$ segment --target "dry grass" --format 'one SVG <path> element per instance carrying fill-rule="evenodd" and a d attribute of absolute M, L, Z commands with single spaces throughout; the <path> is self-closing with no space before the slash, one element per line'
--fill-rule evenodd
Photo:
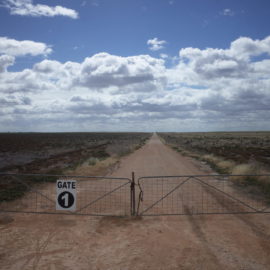
<path fill-rule="evenodd" d="M 90 175 L 94 176 L 99 175 L 105 175 L 112 172 L 118 165 L 119 161 L 119 158 L 115 157 L 110 157 L 102 160 L 100 160 L 94 164 L 89 163 L 89 161 L 88 160 L 84 162 L 84 163 L 72 170 L 66 171 L 66 175 Z"/>
<path fill-rule="evenodd" d="M 200 155 L 197 154 L 190 151 L 185 150 L 182 148 L 178 146 L 177 147 L 172 145 L 168 145 L 178 152 L 179 152 L 182 154 L 180 155 L 187 156 L 197 159 L 200 159 Z"/>
<path fill-rule="evenodd" d="M 261 175 L 266 174 L 255 161 L 244 164 L 237 164 L 233 161 L 227 160 L 222 159 L 221 157 L 217 157 L 211 154 L 209 155 L 204 155 L 201 159 L 209 163 L 217 172 L 221 173 L 235 175 L 228 178 L 235 184 L 239 186 L 243 186 L 248 187 L 248 192 L 260 194 L 262 193 L 270 200 L 270 176 L 263 176 Z"/>
<path fill-rule="evenodd" d="M 232 173 L 234 175 L 247 175 L 258 174 L 259 170 L 259 167 L 255 165 L 251 164 L 239 164 L 241 165 L 237 165 L 233 168 Z"/>
<path fill-rule="evenodd" d="M 230 180 L 237 185 L 244 186 L 248 186 L 249 188 L 249 192 L 254 192 L 258 193 L 258 190 L 264 194 L 270 202 L 270 176 L 268 175 L 264 175 L 262 174 L 267 174 L 255 163 L 250 163 L 248 164 L 244 164 L 236 165 L 233 170 L 231 175 L 235 175 L 230 177 Z"/>
<path fill-rule="evenodd" d="M 262 163 L 261 161 L 266 161 L 262 157 L 258 158 L 258 153 L 266 154 L 260 150 L 260 146 L 265 150 L 268 146 L 268 139 L 269 134 L 259 134 L 258 138 L 256 138 L 257 134 L 248 134 L 247 138 L 243 136 L 244 134 L 238 138 L 238 134 L 230 134 L 231 138 L 227 136 L 212 134 L 204 134 L 204 136 L 193 134 L 189 135 L 173 134 L 162 134 L 161 139 L 182 155 L 192 157 L 208 163 L 215 172 L 222 174 L 231 174 L 230 180 L 236 185 L 245 187 L 248 192 L 260 194 L 264 194 L 270 200 L 270 176 L 259 176 L 261 175 L 270 173 L 265 171 L 265 167 L 266 162 Z M 236 141 L 240 139 L 240 143 Z M 256 156 L 252 154 L 256 152 Z"/>
<path fill-rule="evenodd" d="M 259 170 L 259 168 L 253 164 L 241 164 L 235 166 L 232 171 L 232 175 L 237 175 L 235 176 L 231 176 L 230 179 L 232 181 L 236 184 L 240 185 L 255 184 L 256 181 L 258 180 L 256 176 L 253 176 L 260 173 Z"/>
<path fill-rule="evenodd" d="M 211 163 L 217 164 L 222 161 L 223 161 L 221 158 L 216 156 L 212 154 L 207 154 L 209 155 L 204 155 L 200 158 L 203 160 Z"/>
<path fill-rule="evenodd" d="M 206 161 L 213 169 L 220 173 L 226 174 L 230 174 L 235 166 L 235 162 L 234 162 L 230 160 L 224 160 L 223 158 L 219 157 L 216 156 L 212 154 L 207 154 L 209 155 L 204 155 L 200 157 L 200 160 Z"/>
<path fill-rule="evenodd" d="M 231 160 L 238 164 L 249 163 L 250 158 L 253 158 L 264 166 L 270 168 L 270 161 L 269 157 L 270 145 L 270 132 L 210 132 L 208 133 L 158 133 L 159 136 L 168 144 L 176 146 L 188 151 L 202 155 L 206 155 L 210 153 L 216 156 L 221 157 L 225 160 Z"/>
<path fill-rule="evenodd" d="M 218 162 L 217 165 L 220 169 L 226 172 L 231 173 L 232 173 L 232 171 L 235 166 L 235 162 L 227 160 L 222 160 Z"/>

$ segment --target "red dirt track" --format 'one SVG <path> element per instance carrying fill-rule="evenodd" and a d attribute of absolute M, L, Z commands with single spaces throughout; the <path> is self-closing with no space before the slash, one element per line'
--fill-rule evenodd
<path fill-rule="evenodd" d="M 214 215 L 192 216 L 171 216 L 131 218 L 47 215 L 29 214 L 15 214 L 10 216 L 0 215 L 0 269 L 28 269 L 74 269 L 101 270 L 110 269 L 114 270 L 139 269 L 161 270 L 168 269 L 270 269 L 270 214 Z M 143 176 L 170 175 L 192 175 L 208 173 L 198 163 L 181 155 L 163 144 L 155 134 L 142 148 L 122 159 L 119 168 L 112 173 L 112 177 L 130 177 L 133 170 L 137 178 Z M 83 172 L 87 175 L 87 171 Z"/>

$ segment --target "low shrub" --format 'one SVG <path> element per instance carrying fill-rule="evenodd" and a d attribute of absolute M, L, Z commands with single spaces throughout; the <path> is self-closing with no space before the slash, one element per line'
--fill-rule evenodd
<path fill-rule="evenodd" d="M 256 166 L 249 164 L 241 164 L 235 166 L 232 171 L 232 175 L 236 175 L 235 176 L 231 176 L 230 179 L 232 182 L 238 185 L 256 185 L 257 183 L 257 178 L 255 175 L 259 173 L 258 169 Z"/>
<path fill-rule="evenodd" d="M 231 173 L 233 166 L 235 165 L 234 162 L 222 159 L 221 157 L 218 157 L 212 154 L 207 154 L 209 155 L 202 155 L 204 156 L 200 157 L 200 160 L 206 161 L 211 167 L 213 169 L 219 173 L 223 174 L 227 174 Z"/>
<path fill-rule="evenodd" d="M 94 157 L 91 157 L 88 162 L 89 165 L 92 166 L 96 165 L 96 163 L 100 160 Z"/>
<path fill-rule="evenodd" d="M 232 171 L 235 165 L 235 162 L 227 160 L 222 160 L 218 162 L 217 165 L 220 169 L 222 171 L 226 174 L 226 173 L 230 173 L 228 174 L 232 173 Z"/>

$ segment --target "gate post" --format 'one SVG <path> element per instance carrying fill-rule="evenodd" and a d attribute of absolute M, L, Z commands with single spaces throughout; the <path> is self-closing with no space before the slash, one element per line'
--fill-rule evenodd
<path fill-rule="evenodd" d="M 135 216 L 136 215 L 135 206 L 135 175 L 133 171 L 132 174 L 132 178 L 130 188 L 130 190 L 131 194 L 130 192 L 131 197 L 130 195 L 131 203 L 130 201 L 131 205 L 131 216 Z"/>

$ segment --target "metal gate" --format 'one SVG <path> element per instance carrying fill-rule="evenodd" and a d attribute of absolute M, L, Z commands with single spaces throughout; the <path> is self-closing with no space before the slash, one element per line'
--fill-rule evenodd
<path fill-rule="evenodd" d="M 138 215 L 142 216 L 163 215 L 181 215 L 214 214 L 259 213 L 270 213 L 270 200 L 255 188 L 250 189 L 251 186 L 239 185 L 239 180 L 242 176 L 244 179 L 255 177 L 260 180 L 270 181 L 270 175 L 199 175 L 177 176 L 158 176 L 142 177 L 135 182 L 134 172 L 131 178 L 121 178 L 90 176 L 75 176 L 53 175 L 29 174 L 14 174 L 0 173 L 0 212 L 44 213 L 49 214 L 84 215 L 101 216 L 119 216 Z M 56 180 L 76 180 L 77 190 L 77 202 L 76 211 L 56 211 Z M 137 198 L 134 191 L 137 190 Z M 235 177 L 238 180 L 236 185 Z"/>
<path fill-rule="evenodd" d="M 61 214 L 85 215 L 102 216 L 119 216 L 134 215 L 135 208 L 134 183 L 133 179 L 125 178 L 102 177 L 94 176 L 75 176 L 53 175 L 29 174 L 0 174 L 0 212 L 17 212 L 28 213 Z M 56 211 L 56 180 L 65 180 L 76 180 L 77 192 L 77 204 L 75 212 L 67 211 Z"/>
<path fill-rule="evenodd" d="M 235 179 L 239 180 L 249 177 L 252 179 L 253 175 L 193 175 L 191 176 L 164 176 L 144 177 L 138 178 L 139 194 L 137 209 L 137 214 L 142 216 L 163 215 L 180 215 L 213 214 L 225 214 L 248 213 L 270 213 L 269 200 L 264 196 L 255 188 L 251 189 L 247 186 L 235 184 Z M 256 175 L 256 177 L 268 177 L 269 181 L 269 175 Z"/>

